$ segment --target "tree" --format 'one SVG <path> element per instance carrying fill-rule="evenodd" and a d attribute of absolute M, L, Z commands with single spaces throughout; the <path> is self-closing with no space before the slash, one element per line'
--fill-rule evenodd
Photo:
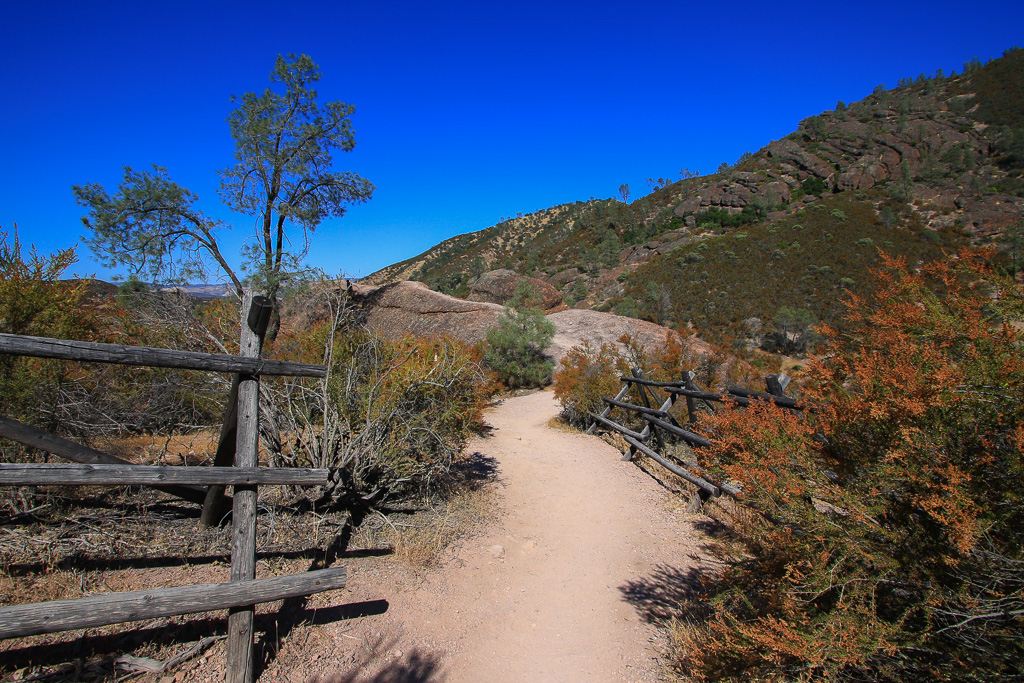
<path fill-rule="evenodd" d="M 619 186 L 618 193 L 619 198 L 624 204 L 628 204 L 630 195 L 630 189 L 628 184 L 623 184 Z"/>
<path fill-rule="evenodd" d="M 537 292 L 529 285 L 521 284 L 513 298 L 507 303 L 505 312 L 499 319 L 496 327 L 489 329 L 486 336 L 487 346 L 484 356 L 484 363 L 497 374 L 499 380 L 508 388 L 517 388 L 527 386 L 543 386 L 550 382 L 553 364 L 544 354 L 544 350 L 554 337 L 555 327 L 535 304 Z"/>
<path fill-rule="evenodd" d="M 227 119 L 235 145 L 235 164 L 221 172 L 220 198 L 231 210 L 256 218 L 256 238 L 246 246 L 243 269 L 251 283 L 261 288 L 276 302 L 279 288 L 301 264 L 317 226 L 327 218 L 343 216 L 348 204 L 369 200 L 374 186 L 354 173 L 331 171 L 334 150 L 351 151 L 356 143 L 349 119 L 355 108 L 336 100 L 319 105 L 313 85 L 320 79 L 320 70 L 307 55 L 286 58 L 279 56 L 270 77 L 272 86 L 260 94 L 248 93 L 234 100 L 239 106 Z M 206 275 L 211 259 L 241 293 L 242 279 L 229 264 L 218 243 L 218 232 L 229 227 L 194 208 L 199 197 L 172 181 L 165 169 L 154 165 L 152 171 L 138 172 L 126 166 L 123 181 L 112 195 L 97 183 L 73 186 L 76 201 L 90 211 L 82 220 L 92 236 L 82 238 L 107 267 L 127 267 L 132 274 L 143 274 L 155 281 L 178 282 Z M 301 240 L 288 233 L 300 228 Z"/>
<path fill-rule="evenodd" d="M 805 353 L 814 336 L 813 326 L 817 323 L 813 312 L 806 309 L 783 306 L 778 309 L 773 321 L 775 328 L 774 332 L 764 338 L 763 346 L 767 349 L 788 355 Z"/>

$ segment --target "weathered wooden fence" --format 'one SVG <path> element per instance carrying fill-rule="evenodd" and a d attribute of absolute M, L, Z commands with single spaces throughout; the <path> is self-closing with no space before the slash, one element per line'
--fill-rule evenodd
<path fill-rule="evenodd" d="M 704 411 L 714 412 L 716 403 L 733 403 L 740 406 L 747 406 L 753 401 L 771 401 L 781 407 L 795 411 L 806 410 L 796 400 L 782 395 L 790 379 L 784 374 L 766 376 L 767 393 L 731 387 L 722 394 L 704 391 L 695 384 L 693 372 L 684 372 L 682 380 L 667 382 L 659 382 L 645 379 L 641 371 L 634 369 L 629 376 L 620 377 L 623 386 L 614 398 L 602 397 L 605 407 L 601 413 L 590 413 L 594 421 L 587 430 L 592 435 L 599 425 L 618 433 L 630 445 L 622 460 L 631 460 L 637 452 L 643 453 L 670 471 L 697 487 L 698 491 L 690 503 L 690 510 L 696 510 L 711 497 L 718 497 L 725 493 L 734 496 L 740 495 L 740 488 L 728 482 L 713 482 L 697 473 L 703 471 L 696 462 L 680 460 L 667 453 L 664 434 L 683 441 L 695 450 L 710 447 L 711 441 L 692 430 L 699 424 L 700 413 Z M 615 408 L 633 413 L 647 424 L 639 433 L 612 419 L 611 414 Z M 689 430 L 678 422 L 671 410 L 680 396 L 686 400 Z M 637 395 L 639 403 L 632 403 L 625 400 L 631 391 Z M 664 391 L 668 396 L 660 403 L 655 390 Z M 657 450 L 649 443 L 653 437 Z"/>
<path fill-rule="evenodd" d="M 222 609 L 229 609 L 227 667 L 229 683 L 249 683 L 253 677 L 253 624 L 255 604 L 345 587 L 345 567 L 263 579 L 255 579 L 257 487 L 263 485 L 328 485 L 331 474 L 327 469 L 265 468 L 258 465 L 259 380 L 262 375 L 324 377 L 327 370 L 322 366 L 269 360 L 259 357 L 272 308 L 267 297 L 246 295 L 243 307 L 239 356 L 222 355 L 0 334 L 0 353 L 91 362 L 229 372 L 235 373 L 213 467 L 139 466 L 1 416 L 0 435 L 80 464 L 0 464 L 0 485 L 148 485 L 204 506 L 201 521 L 206 526 L 222 519 L 227 505 L 223 487 L 233 485 L 231 563 L 230 582 L 118 593 L 0 608 L 0 639 Z"/>

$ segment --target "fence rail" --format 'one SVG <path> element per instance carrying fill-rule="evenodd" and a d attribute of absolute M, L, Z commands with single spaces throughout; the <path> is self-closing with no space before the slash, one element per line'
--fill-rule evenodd
<path fill-rule="evenodd" d="M 277 485 L 308 486 L 327 485 L 330 481 L 330 472 L 326 469 L 296 468 L 226 467 L 191 467 L 124 465 L 72 465 L 47 463 L 43 464 L 0 464 L 0 485 L 72 485 L 99 486 L 181 484 L 206 485 Z"/>
<path fill-rule="evenodd" d="M 107 594 L 69 600 L 53 601 L 0 608 L 0 640 L 73 629 L 92 628 L 119 623 L 253 605 L 346 587 L 346 570 L 342 567 L 280 577 Z"/>
<path fill-rule="evenodd" d="M 134 366 L 158 367 L 261 375 L 323 377 L 327 374 L 324 366 L 232 355 L 201 353 L 149 347 L 140 347 L 16 335 L 0 334 L 0 353 L 56 359 L 105 363 Z"/>

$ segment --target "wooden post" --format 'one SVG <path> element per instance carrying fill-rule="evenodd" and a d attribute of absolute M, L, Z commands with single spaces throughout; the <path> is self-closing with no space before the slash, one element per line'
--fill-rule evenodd
<path fill-rule="evenodd" d="M 231 581 L 249 581 L 255 579 L 257 487 L 253 486 L 235 486 L 233 500 Z M 238 380 L 237 435 L 234 466 L 245 467 L 258 467 L 259 376 L 254 374 L 240 374 Z M 233 607 L 229 612 L 227 656 L 227 683 L 253 683 L 253 638 L 254 606 Z M 259 358 L 272 307 L 269 298 L 247 292 L 243 300 L 239 356 Z"/>
<path fill-rule="evenodd" d="M 696 405 L 693 397 L 687 396 L 686 399 L 687 409 L 689 421 L 692 426 L 696 421 Z M 695 389 L 693 381 L 695 377 L 695 372 L 691 371 L 684 371 L 683 376 L 683 381 L 684 387 L 691 390 Z"/>
<path fill-rule="evenodd" d="M 784 392 L 791 379 L 784 373 L 779 373 L 778 375 L 772 374 L 765 377 L 767 392 L 774 396 L 781 397 L 785 397 Z M 794 414 L 798 412 L 792 408 L 786 408 L 787 411 Z"/>
<path fill-rule="evenodd" d="M 631 461 L 637 448 L 631 438 L 624 436 L 628 444 L 630 442 L 630 447 L 622 456 L 622 461 Z M 666 413 L 670 411 L 675 401 L 675 394 L 670 393 L 668 399 L 661 405 L 659 410 Z M 648 423 L 639 435 L 643 438 L 637 441 L 645 440 L 650 436 L 652 424 Z M 648 451 L 642 451 L 646 453 Z"/>
<path fill-rule="evenodd" d="M 767 375 L 765 379 L 768 393 L 769 393 L 775 396 L 785 396 L 784 392 L 790 381 L 790 379 L 785 373 L 776 374 Z"/>
<path fill-rule="evenodd" d="M 642 384 L 637 384 L 637 388 L 639 392 L 644 407 L 651 408 L 651 404 L 648 397 L 648 387 Z M 653 424 L 647 424 L 651 431 L 654 435 L 660 450 L 665 452 L 665 446 L 660 432 L 655 428 Z M 634 368 L 630 371 L 634 378 L 639 379 L 644 379 L 643 372 L 641 368 Z M 653 397 L 653 389 L 651 394 Z"/>

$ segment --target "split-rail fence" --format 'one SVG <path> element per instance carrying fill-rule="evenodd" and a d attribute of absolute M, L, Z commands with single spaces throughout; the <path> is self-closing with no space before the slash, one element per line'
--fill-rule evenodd
<path fill-rule="evenodd" d="M 0 415 L 0 435 L 78 464 L 0 464 L 0 485 L 148 485 L 204 506 L 200 522 L 207 527 L 224 519 L 229 503 L 232 515 L 231 570 L 229 582 L 97 595 L 78 599 L 0 607 L 0 639 L 223 609 L 228 609 L 227 680 L 231 683 L 251 683 L 253 676 L 253 628 L 255 605 L 345 587 L 347 571 L 342 567 L 264 579 L 255 579 L 257 506 L 258 485 L 327 486 L 333 473 L 326 469 L 280 468 L 258 467 L 259 380 L 262 375 L 325 377 L 324 366 L 262 359 L 260 354 L 272 307 L 268 298 L 249 294 L 244 298 L 239 352 L 236 356 L 0 334 L 0 353 L 80 361 L 201 370 L 234 373 L 213 467 L 138 466 Z M 225 486 L 234 486 L 230 501 L 224 495 Z"/>
<path fill-rule="evenodd" d="M 727 494 L 736 497 L 742 495 L 738 485 L 724 481 L 711 481 L 696 462 L 681 460 L 669 454 L 666 445 L 666 436 L 684 441 L 693 451 L 711 446 L 710 440 L 694 431 L 698 427 L 701 412 L 714 412 L 714 403 L 731 403 L 745 407 L 753 401 L 770 401 L 783 408 L 794 411 L 809 410 L 794 399 L 783 395 L 789 379 L 784 373 L 765 377 L 767 392 L 758 392 L 731 386 L 723 393 L 703 391 L 694 381 L 695 373 L 687 370 L 679 381 L 661 382 L 645 379 L 641 370 L 633 369 L 630 376 L 619 377 L 623 385 L 615 397 L 601 397 L 605 407 L 600 413 L 589 413 L 593 421 L 586 432 L 592 435 L 599 426 L 620 434 L 629 446 L 622 459 L 631 461 L 637 452 L 643 453 L 673 473 L 697 487 L 697 491 L 690 503 L 689 509 L 696 511 L 707 499 Z M 646 425 L 638 432 L 611 418 L 614 408 L 630 413 L 641 419 Z M 679 398 L 686 399 L 687 428 L 678 422 L 672 410 Z M 656 389 L 664 392 L 668 395 L 662 401 L 656 396 Z M 638 397 L 638 402 L 626 401 L 631 391 Z"/>

